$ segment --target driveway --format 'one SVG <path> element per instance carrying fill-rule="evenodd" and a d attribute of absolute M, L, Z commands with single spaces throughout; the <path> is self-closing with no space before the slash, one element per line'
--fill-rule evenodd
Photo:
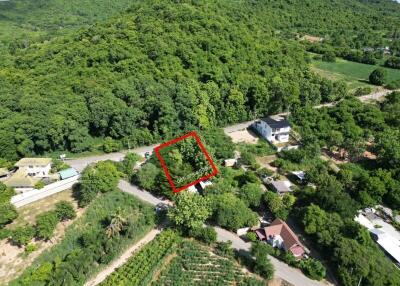
<path fill-rule="evenodd" d="M 125 192 L 135 196 L 144 201 L 153 205 L 156 205 L 160 203 L 166 203 L 162 200 L 161 200 L 154 196 L 150 193 L 146 191 L 141 190 L 139 187 L 135 186 L 124 180 L 120 180 L 118 186 L 118 188 Z"/>

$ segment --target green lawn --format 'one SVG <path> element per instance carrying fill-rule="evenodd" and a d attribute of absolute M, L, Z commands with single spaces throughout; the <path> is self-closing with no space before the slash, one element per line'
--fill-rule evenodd
<path fill-rule="evenodd" d="M 372 86 L 367 83 L 370 73 L 375 69 L 379 67 L 377 66 L 364 64 L 348 61 L 341 59 L 337 59 L 336 62 L 313 61 L 312 66 L 313 70 L 323 76 L 333 80 L 344 80 L 349 84 L 349 88 L 352 89 L 363 86 L 367 85 Z M 400 79 L 400 70 L 384 68 L 387 72 L 388 76 L 388 82 Z"/>

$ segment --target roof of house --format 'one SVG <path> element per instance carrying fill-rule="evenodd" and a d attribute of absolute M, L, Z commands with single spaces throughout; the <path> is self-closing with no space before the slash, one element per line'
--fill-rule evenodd
<path fill-rule="evenodd" d="M 274 181 L 270 184 L 275 188 L 278 193 L 285 193 L 290 192 L 292 191 L 290 187 L 291 185 L 289 181 Z"/>
<path fill-rule="evenodd" d="M 377 243 L 394 259 L 399 263 L 400 263 L 400 246 L 398 240 L 397 240 L 393 237 L 385 232 L 378 229 L 371 230 L 371 232 L 375 234 L 377 237 Z"/>
<path fill-rule="evenodd" d="M 45 166 L 51 163 L 52 159 L 50 158 L 23 158 L 19 160 L 15 165 L 19 167 L 36 166 Z"/>
<path fill-rule="evenodd" d="M 298 238 L 295 234 L 285 222 L 278 218 L 272 222 L 270 226 L 264 228 L 265 234 L 267 238 L 270 236 L 279 235 L 282 237 L 284 246 L 288 250 L 295 246 L 299 246 L 302 248 L 304 248 Z"/>
<path fill-rule="evenodd" d="M 22 187 L 34 187 L 35 185 L 40 179 L 26 175 L 25 171 L 21 170 L 17 170 L 11 177 L 4 181 L 5 184 L 9 187 L 15 187 L 13 188 Z"/>
<path fill-rule="evenodd" d="M 285 118 L 281 117 L 270 117 L 272 116 L 261 119 L 261 120 L 265 122 L 272 128 L 281 128 L 290 127 L 290 124 Z"/>
<path fill-rule="evenodd" d="M 76 169 L 72 168 L 67 168 L 69 169 L 62 170 L 58 172 L 62 180 L 65 179 L 76 176 L 77 174 L 78 176 L 78 173 Z"/>

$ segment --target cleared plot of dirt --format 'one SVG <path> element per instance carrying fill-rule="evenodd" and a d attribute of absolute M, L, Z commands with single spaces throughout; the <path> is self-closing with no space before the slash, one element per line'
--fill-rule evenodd
<path fill-rule="evenodd" d="M 6 285 L 21 274 L 26 268 L 30 266 L 33 261 L 37 257 L 45 250 L 57 244 L 63 238 L 66 228 L 74 221 L 60 222 L 56 228 L 55 233 L 52 239 L 46 242 L 33 239 L 31 243 L 36 245 L 37 250 L 29 254 L 25 254 L 25 248 L 13 245 L 6 239 L 0 241 L 0 285 Z M 72 191 L 68 190 L 54 195 L 25 206 L 18 209 L 19 216 L 18 219 L 8 226 L 11 229 L 29 222 L 30 224 L 34 224 L 36 215 L 49 210 L 54 209 L 54 204 L 62 200 L 70 201 L 77 208 L 76 204 L 72 197 Z M 83 213 L 85 209 L 77 209 L 77 217 L 80 217 Z"/>
<path fill-rule="evenodd" d="M 227 134 L 232 138 L 233 143 L 242 143 L 255 144 L 257 143 L 259 139 L 257 135 L 253 132 L 246 129 L 244 130 L 235 131 Z"/>
<path fill-rule="evenodd" d="M 18 218 L 14 222 L 10 224 L 7 228 L 12 229 L 18 226 L 23 225 L 27 223 L 35 223 L 35 219 L 36 215 L 46 211 L 53 210 L 57 202 L 65 200 L 71 202 L 76 207 L 76 203 L 72 196 L 72 190 L 66 190 L 45 198 L 45 199 L 40 200 L 24 206 L 17 209 L 18 211 Z"/>

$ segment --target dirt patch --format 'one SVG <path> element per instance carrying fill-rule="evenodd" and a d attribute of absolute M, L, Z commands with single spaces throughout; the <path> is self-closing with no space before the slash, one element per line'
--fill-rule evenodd
<path fill-rule="evenodd" d="M 12 280 L 21 275 L 24 270 L 29 267 L 36 258 L 44 251 L 59 243 L 64 236 L 66 229 L 78 218 L 82 216 L 86 209 L 76 209 L 77 218 L 72 221 L 60 222 L 57 226 L 52 239 L 48 241 L 42 241 L 33 239 L 31 243 L 35 244 L 38 249 L 28 255 L 25 254 L 25 248 L 13 245 L 6 239 L 0 241 L 0 285 L 7 285 Z M 51 202 L 63 200 L 69 200 L 68 197 L 72 195 L 67 193 L 62 195 L 54 197 L 52 196 L 37 202 L 28 205 L 20 209 L 25 209 L 26 213 L 21 214 L 22 219 L 18 222 L 12 224 L 12 227 L 14 227 L 26 223 L 24 222 L 34 223 L 34 219 L 36 215 L 43 212 L 54 208 L 54 205 L 50 206 L 48 200 L 50 197 Z M 75 209 L 77 205 L 74 203 Z M 32 207 L 32 211 L 28 209 Z"/>
<path fill-rule="evenodd" d="M 235 143 L 240 143 L 255 144 L 257 143 L 259 139 L 257 135 L 253 132 L 249 130 L 245 129 L 243 130 L 235 131 L 227 134 L 232 138 L 232 142 Z"/>

